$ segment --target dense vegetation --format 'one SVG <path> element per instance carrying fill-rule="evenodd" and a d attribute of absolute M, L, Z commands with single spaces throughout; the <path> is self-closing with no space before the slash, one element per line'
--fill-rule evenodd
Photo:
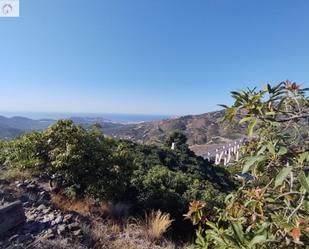
<path fill-rule="evenodd" d="M 226 118 L 230 120 L 240 119 L 240 123 L 247 123 L 248 134 L 254 136 L 243 149 L 244 157 L 232 167 L 244 172 L 250 172 L 254 177 L 253 182 L 246 182 L 236 191 L 228 195 L 225 199 L 225 207 L 216 209 L 215 213 L 210 216 L 207 208 L 208 202 L 196 201 L 191 203 L 189 211 L 187 215 L 198 228 L 197 233 L 196 248 L 308 248 L 309 242 L 309 143 L 308 134 L 309 100 L 305 93 L 308 89 L 302 89 L 295 83 L 287 81 L 273 87 L 268 84 L 263 90 L 257 91 L 256 89 L 237 92 L 232 92 L 232 97 L 236 100 L 231 107 L 226 106 Z"/>
<path fill-rule="evenodd" d="M 7 167 L 28 171 L 40 177 L 53 178 L 53 182 L 63 193 L 72 198 L 88 197 L 98 201 L 127 202 L 131 204 L 134 210 L 160 209 L 171 214 L 174 218 L 179 217 L 186 211 L 190 200 L 199 199 L 220 205 L 224 199 L 225 194 L 232 189 L 233 185 L 224 169 L 212 166 L 201 158 L 195 156 L 188 148 L 184 135 L 176 132 L 168 139 L 166 147 L 161 147 L 137 144 L 129 141 L 119 141 L 104 136 L 100 131 L 100 127 L 94 126 L 88 130 L 75 124 L 69 120 L 61 120 L 44 131 L 25 134 L 19 138 L 11 141 L 2 141 L 0 162 Z M 176 150 L 170 149 L 170 142 L 176 142 Z"/>
<path fill-rule="evenodd" d="M 98 201 L 119 203 L 124 202 L 131 204 L 133 213 L 153 209 L 170 213 L 177 222 L 183 219 L 183 214 L 187 212 L 186 216 L 197 227 L 195 248 L 302 248 L 309 244 L 309 132 L 308 128 L 309 112 L 309 100 L 306 93 L 309 89 L 302 89 L 295 83 L 287 81 L 274 86 L 267 85 L 263 90 L 250 89 L 231 93 L 236 102 L 230 107 L 226 105 L 226 120 L 240 124 L 243 128 L 247 128 L 249 139 L 242 149 L 242 159 L 227 168 L 231 174 L 241 171 L 253 175 L 253 180 L 243 180 L 242 184 L 235 185 L 226 170 L 218 166 L 214 166 L 196 155 L 188 148 L 186 136 L 179 132 L 172 133 L 166 140 L 164 146 L 138 144 L 131 141 L 112 139 L 101 134 L 101 127 L 95 125 L 90 129 L 86 129 L 68 120 L 61 120 L 44 131 L 25 134 L 13 141 L 0 141 L 0 165 L 29 172 L 39 177 L 51 179 L 59 191 L 71 198 L 79 198 L 86 197 Z M 173 142 L 176 150 L 170 149 Z M 175 129 L 182 128 L 176 125 Z"/>

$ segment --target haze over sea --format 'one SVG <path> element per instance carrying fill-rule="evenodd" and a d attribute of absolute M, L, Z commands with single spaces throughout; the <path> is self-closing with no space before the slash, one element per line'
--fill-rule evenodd
<path fill-rule="evenodd" d="M 127 123 L 131 123 L 146 122 L 153 121 L 170 118 L 173 115 L 164 115 L 142 114 L 129 114 L 107 113 L 77 113 L 65 112 L 61 113 L 55 112 L 11 112 L 1 111 L 0 115 L 7 117 L 12 117 L 17 116 L 24 117 L 32 119 L 61 119 L 75 117 L 86 117 L 91 118 L 98 117 L 106 119 L 114 122 Z"/>

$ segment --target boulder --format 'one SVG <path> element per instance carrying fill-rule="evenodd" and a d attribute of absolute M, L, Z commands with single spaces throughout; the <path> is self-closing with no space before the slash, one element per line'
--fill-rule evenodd
<path fill-rule="evenodd" d="M 4 234 L 6 232 L 12 228 L 16 227 L 17 226 L 25 221 L 25 215 L 21 201 L 15 201 L 17 202 L 10 203 L 3 206 L 0 206 L 0 235 Z"/>

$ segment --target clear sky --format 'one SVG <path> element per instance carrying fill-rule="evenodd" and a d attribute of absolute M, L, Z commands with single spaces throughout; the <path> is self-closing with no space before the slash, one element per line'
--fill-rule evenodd
<path fill-rule="evenodd" d="M 20 0 L 20 18 L 0 18 L 0 110 L 13 111 L 32 111 L 116 113 L 173 114 L 196 114 L 218 109 L 217 104 L 230 103 L 229 91 L 233 90 L 260 85 L 266 82 L 274 83 L 287 79 L 309 86 L 309 0 L 117 0 Z"/>

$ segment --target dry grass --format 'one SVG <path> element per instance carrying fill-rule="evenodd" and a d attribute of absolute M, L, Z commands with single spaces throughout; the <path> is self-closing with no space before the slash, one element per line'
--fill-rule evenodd
<path fill-rule="evenodd" d="M 0 178 L 1 180 L 14 181 L 20 181 L 32 178 L 30 173 L 28 172 L 15 169 L 8 169 L 6 170 L 1 170 L 0 173 Z"/>
<path fill-rule="evenodd" d="M 67 211 L 73 211 L 83 215 L 89 215 L 91 210 L 91 207 L 92 205 L 90 201 L 85 199 L 75 200 L 69 199 L 69 198 L 59 194 L 53 194 L 51 197 L 51 199 L 52 203 L 60 209 Z"/>
<path fill-rule="evenodd" d="M 156 240 L 160 239 L 162 236 L 168 229 L 171 225 L 173 221 L 170 217 L 170 214 L 166 213 L 162 213 L 159 209 L 158 211 L 151 211 L 150 215 L 146 215 L 146 221 L 148 230 L 148 234 L 151 239 Z"/>
<path fill-rule="evenodd" d="M 132 220 L 127 222 L 122 231 L 115 231 L 114 228 L 115 225 L 106 223 L 95 223 L 90 226 L 82 226 L 83 233 L 89 237 L 93 243 L 91 248 L 98 249 L 175 249 L 186 248 L 181 246 L 176 246 L 173 242 L 166 239 L 162 238 L 155 243 L 148 235 L 147 226 L 146 228 L 145 224 L 136 220 Z"/>
<path fill-rule="evenodd" d="M 28 246 L 27 248 L 38 249 L 68 249 L 66 248 L 75 249 L 79 249 L 81 248 L 78 242 L 71 242 L 67 239 L 62 239 L 58 238 L 53 240 L 43 239 L 45 238 L 40 238 Z"/>

